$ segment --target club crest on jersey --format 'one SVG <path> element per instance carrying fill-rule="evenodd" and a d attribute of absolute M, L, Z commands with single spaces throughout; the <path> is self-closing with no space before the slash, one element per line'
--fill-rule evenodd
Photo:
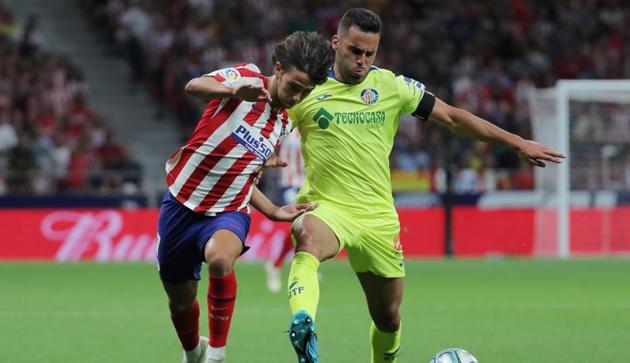
<path fill-rule="evenodd" d="M 361 99 L 364 103 L 369 105 L 373 104 L 378 101 L 379 97 L 379 95 L 378 91 L 372 88 L 367 88 L 363 89 L 360 95 Z"/>
<path fill-rule="evenodd" d="M 237 129 L 231 135 L 237 142 L 243 146 L 248 150 L 253 153 L 264 162 L 270 157 L 272 153 L 272 149 L 265 144 L 265 139 L 261 136 L 257 136 L 253 134 L 243 125 L 239 125 Z"/>
<path fill-rule="evenodd" d="M 233 68 L 228 68 L 220 71 L 219 72 L 220 75 L 224 78 L 229 81 L 235 81 L 239 79 L 241 75 L 240 74 L 237 69 Z"/>

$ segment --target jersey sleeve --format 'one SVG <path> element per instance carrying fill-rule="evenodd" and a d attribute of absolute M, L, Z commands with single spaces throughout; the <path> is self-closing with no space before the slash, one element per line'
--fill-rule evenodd
<path fill-rule="evenodd" d="M 412 114 L 417 108 L 426 92 L 424 84 L 406 76 L 399 75 L 394 79 L 399 93 L 402 111 L 407 114 Z"/>
<path fill-rule="evenodd" d="M 258 67 L 253 64 L 243 64 L 232 67 L 220 69 L 204 75 L 204 76 L 211 77 L 225 85 L 232 87 L 236 87 L 244 85 L 263 85 L 263 81 Z"/>
<path fill-rule="evenodd" d="M 298 128 L 301 122 L 302 116 L 302 107 L 300 107 L 301 102 L 300 104 L 299 102 L 298 104 L 294 106 L 287 110 L 290 120 L 291 121 L 292 129 Z"/>

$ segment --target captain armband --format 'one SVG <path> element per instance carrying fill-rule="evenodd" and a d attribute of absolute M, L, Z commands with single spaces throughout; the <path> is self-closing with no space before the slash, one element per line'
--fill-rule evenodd
<path fill-rule="evenodd" d="M 431 113 L 434 107 L 436 99 L 432 93 L 424 91 L 425 92 L 418 105 L 416 109 L 411 115 L 418 118 L 423 121 L 426 121 Z"/>

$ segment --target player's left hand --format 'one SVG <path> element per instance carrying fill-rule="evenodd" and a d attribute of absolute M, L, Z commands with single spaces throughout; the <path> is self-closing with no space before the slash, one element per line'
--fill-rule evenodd
<path fill-rule="evenodd" d="M 264 164 L 256 168 L 253 173 L 255 175 L 254 184 L 258 184 L 258 183 L 262 177 L 262 176 L 264 169 L 271 167 L 285 167 L 289 164 L 287 162 L 280 159 L 275 155 L 272 155 L 266 160 Z"/>
<path fill-rule="evenodd" d="M 545 161 L 560 163 L 567 157 L 559 152 L 531 140 L 525 140 L 515 147 L 520 159 L 534 166 L 542 167 L 546 167 Z"/>
<path fill-rule="evenodd" d="M 290 222 L 302 214 L 313 210 L 318 207 L 318 204 L 293 204 L 284 206 L 277 209 L 269 218 L 274 221 Z"/>

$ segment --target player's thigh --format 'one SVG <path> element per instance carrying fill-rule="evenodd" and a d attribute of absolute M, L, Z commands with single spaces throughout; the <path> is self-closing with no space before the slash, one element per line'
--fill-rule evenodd
<path fill-rule="evenodd" d="M 215 269 L 227 268 L 231 269 L 237 259 L 243 251 L 243 243 L 238 235 L 231 231 L 226 229 L 219 229 L 211 236 L 205 245 L 204 252 L 205 260 L 212 272 L 218 273 L 221 271 L 212 271 Z"/>
<path fill-rule="evenodd" d="M 330 225 L 320 216 L 313 213 L 307 213 L 298 219 L 294 224 L 292 230 L 293 235 L 296 241 L 296 252 L 307 252 L 315 256 L 321 261 L 331 258 L 337 255 L 340 249 L 340 243 L 337 236 Z"/>
<path fill-rule="evenodd" d="M 356 273 L 371 272 L 379 276 L 387 278 L 399 278 L 405 276 L 404 259 L 401 245 L 399 241 L 399 225 L 396 223 L 383 224 L 376 227 L 365 222 L 357 222 L 361 229 L 361 232 L 357 238 L 349 242 L 345 246 L 351 266 Z"/>
<path fill-rule="evenodd" d="M 245 213 L 232 211 L 219 214 L 208 223 L 204 227 L 200 240 L 204 258 L 209 267 L 211 273 L 222 276 L 230 272 L 235 261 L 238 257 L 247 250 L 245 243 L 251 220 L 249 215 Z"/>
<path fill-rule="evenodd" d="M 195 300 L 197 292 L 197 281 L 193 280 L 189 280 L 179 283 L 169 283 L 163 282 L 163 286 L 169 300 L 169 305 L 172 311 L 179 312 L 187 311 Z"/>
<path fill-rule="evenodd" d="M 402 301 L 404 284 L 402 277 L 394 278 L 389 278 L 377 275 L 371 272 L 356 273 L 359 280 L 364 291 L 371 317 L 379 330 L 392 332 L 398 330 L 400 322 L 399 308 Z"/>
<path fill-rule="evenodd" d="M 202 253 L 198 246 L 200 233 L 207 219 L 190 210 L 175 200 L 175 199 L 168 193 L 161 205 L 158 223 L 158 242 L 157 255 L 159 276 L 162 282 L 172 285 L 179 285 L 191 280 L 200 280 L 199 273 L 203 259 Z"/>

